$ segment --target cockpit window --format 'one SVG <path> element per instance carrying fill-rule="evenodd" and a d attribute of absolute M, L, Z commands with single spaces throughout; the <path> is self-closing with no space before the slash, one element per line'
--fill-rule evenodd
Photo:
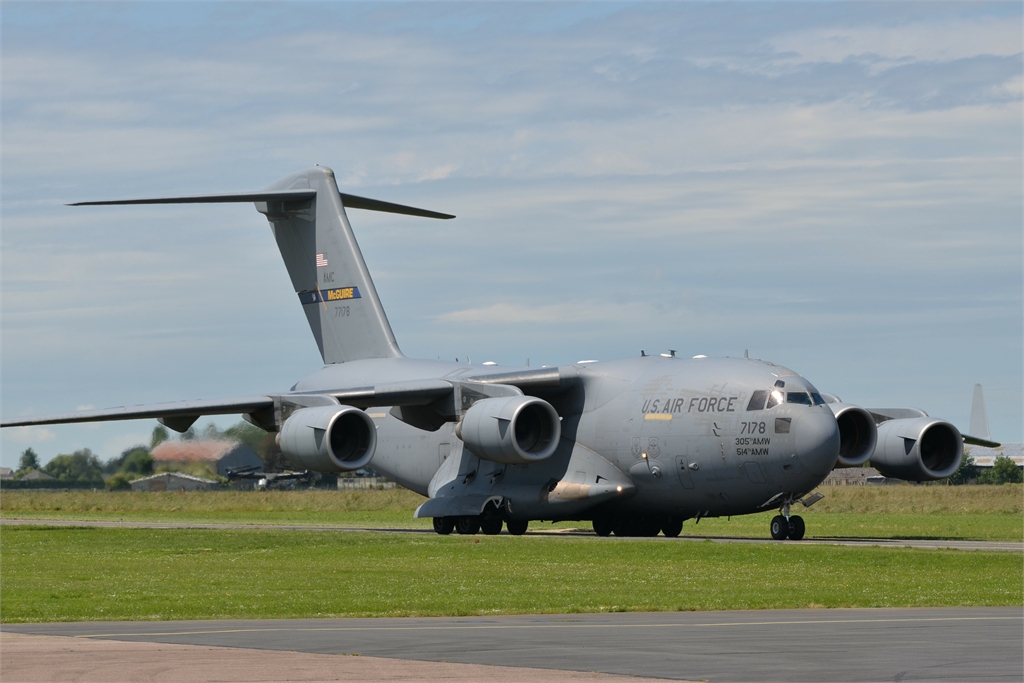
<path fill-rule="evenodd" d="M 820 393 L 815 392 L 811 391 L 811 397 L 814 405 L 823 405 L 826 403 Z"/>
<path fill-rule="evenodd" d="M 755 390 L 752 394 L 747 407 L 747 411 L 762 410 L 764 407 L 768 392 L 765 390 Z"/>
<path fill-rule="evenodd" d="M 766 409 L 770 409 L 779 405 L 783 402 L 783 393 L 778 390 L 772 390 L 769 395 L 767 404 Z"/>
<path fill-rule="evenodd" d="M 791 391 L 787 393 L 787 403 L 793 404 L 808 405 L 808 406 L 813 405 L 811 395 L 806 392 Z"/>

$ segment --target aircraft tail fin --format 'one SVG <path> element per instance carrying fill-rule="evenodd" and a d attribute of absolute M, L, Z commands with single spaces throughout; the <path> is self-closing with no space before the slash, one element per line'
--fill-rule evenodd
<path fill-rule="evenodd" d="M 264 191 L 223 194 L 75 203 L 71 206 L 103 205 L 254 202 L 258 211 L 267 217 L 296 293 L 303 308 L 325 364 L 332 364 L 361 359 L 402 356 L 347 218 L 345 207 L 443 219 L 455 218 L 451 215 L 340 193 L 332 169 L 318 166 L 282 178 Z"/>
<path fill-rule="evenodd" d="M 267 217 L 288 272 L 326 365 L 367 358 L 402 357 L 401 353 L 350 225 L 345 209 L 345 199 L 352 208 L 363 208 L 439 218 L 452 218 L 447 215 L 340 194 L 332 169 L 317 166 L 284 178 L 267 189 L 277 191 L 314 191 L 314 199 L 261 201 L 255 207 Z"/>
<path fill-rule="evenodd" d="M 991 439 L 989 424 L 985 402 L 982 385 L 975 383 L 969 429 L 971 436 L 987 440 Z"/>

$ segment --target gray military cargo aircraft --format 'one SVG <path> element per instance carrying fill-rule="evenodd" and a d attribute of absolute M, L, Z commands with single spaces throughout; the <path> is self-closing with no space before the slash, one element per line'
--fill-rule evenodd
<path fill-rule="evenodd" d="M 297 467 L 336 473 L 370 467 L 429 499 L 416 510 L 416 517 L 431 517 L 437 533 L 500 533 L 523 534 L 531 520 L 590 520 L 597 535 L 679 535 L 684 520 L 778 510 L 770 529 L 773 538 L 799 540 L 806 533 L 803 519 L 790 511 L 797 502 L 809 505 L 822 497 L 811 493 L 835 467 L 857 467 L 869 461 L 885 475 L 919 482 L 952 475 L 961 462 L 964 438 L 954 425 L 915 409 L 864 409 L 820 392 L 798 373 L 772 363 L 745 358 L 677 358 L 674 352 L 605 362 L 588 361 L 552 368 L 509 368 L 407 358 L 401 353 L 351 228 L 345 209 L 364 209 L 442 219 L 455 216 L 340 193 L 332 170 L 318 166 L 290 175 L 260 192 L 77 203 L 90 205 L 252 202 L 267 218 L 325 364 L 287 391 L 256 396 L 114 408 L 3 422 L 2 427 L 97 421 L 154 418 L 173 430 L 186 431 L 200 416 L 235 414 L 278 436 L 281 449 Z"/>

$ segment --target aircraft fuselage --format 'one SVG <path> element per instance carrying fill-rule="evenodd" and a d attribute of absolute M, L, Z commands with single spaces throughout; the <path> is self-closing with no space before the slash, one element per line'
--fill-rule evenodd
<path fill-rule="evenodd" d="M 781 494 L 799 496 L 815 488 L 835 466 L 839 452 L 839 433 L 835 417 L 806 380 L 785 368 L 754 360 L 722 358 L 679 359 L 650 356 L 616 361 L 583 363 L 569 366 L 579 380 L 557 396 L 546 396 L 561 416 L 561 441 L 553 456 L 541 462 L 513 465 L 481 460 L 464 447 L 450 422 L 435 431 L 417 429 L 396 418 L 387 407 L 367 409 L 377 428 L 377 448 L 369 466 L 405 487 L 432 498 L 444 487 L 446 496 L 499 496 L 508 502 L 507 516 L 535 519 L 589 518 L 604 511 L 685 519 L 700 516 L 738 515 L 772 509 L 768 503 Z M 296 384 L 295 391 L 330 391 L 332 386 L 359 386 L 362 374 L 379 382 L 382 375 L 394 374 L 406 380 L 433 378 L 454 379 L 508 373 L 510 368 L 404 359 L 372 359 L 327 367 Z"/>

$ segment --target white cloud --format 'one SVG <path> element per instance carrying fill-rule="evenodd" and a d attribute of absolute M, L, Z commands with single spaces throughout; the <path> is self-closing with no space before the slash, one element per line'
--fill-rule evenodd
<path fill-rule="evenodd" d="M 1020 16 L 967 18 L 959 16 L 936 20 L 915 22 L 894 26 L 865 25 L 850 27 L 812 28 L 786 33 L 772 38 L 767 42 L 778 53 L 773 60 L 776 64 L 794 65 L 819 62 L 838 63 L 850 60 L 868 61 L 876 72 L 913 62 L 945 62 L 985 55 L 1014 56 L 1022 52 Z"/>
<path fill-rule="evenodd" d="M 6 430 L 5 436 L 18 443 L 25 444 L 31 444 L 51 442 L 57 438 L 55 433 L 49 429 L 41 427 L 31 426 L 26 427 L 18 427 Z"/>

